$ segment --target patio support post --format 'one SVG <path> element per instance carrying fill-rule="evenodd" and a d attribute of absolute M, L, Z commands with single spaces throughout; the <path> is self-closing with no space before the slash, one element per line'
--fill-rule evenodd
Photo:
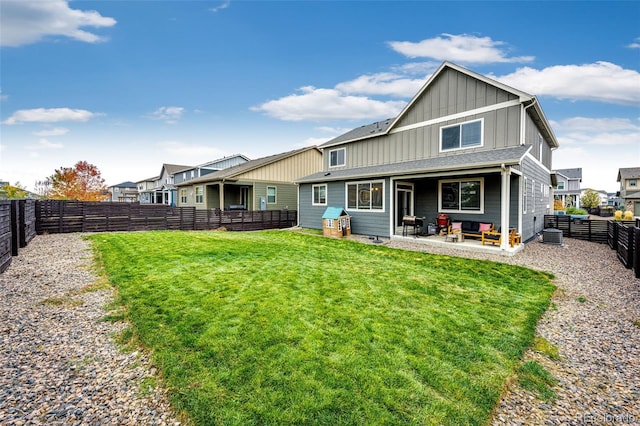
<path fill-rule="evenodd" d="M 501 168 L 501 233 L 502 233 L 500 246 L 501 250 L 507 250 L 509 246 L 509 209 L 510 201 L 509 203 L 510 185 L 510 168 L 508 168 L 503 164 Z"/>
<path fill-rule="evenodd" d="M 221 181 L 219 184 L 219 206 L 220 210 L 224 211 L 224 183 Z"/>

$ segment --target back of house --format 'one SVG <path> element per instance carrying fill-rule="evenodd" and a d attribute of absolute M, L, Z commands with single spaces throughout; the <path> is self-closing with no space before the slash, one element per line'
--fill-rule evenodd
<path fill-rule="evenodd" d="M 543 217 L 552 207 L 551 159 L 553 150 L 559 146 L 536 97 L 513 88 L 449 62 L 444 62 L 397 117 L 358 127 L 320 146 L 323 152 L 323 171 L 298 179 L 300 195 L 300 226 L 320 229 L 322 215 L 327 206 L 344 207 L 351 217 L 352 232 L 359 234 L 389 237 L 401 234 L 402 218 L 406 215 L 424 217 L 427 222 L 435 222 L 438 215 L 447 215 L 450 220 L 493 223 L 496 229 L 516 228 L 526 241 L 543 229 Z"/>

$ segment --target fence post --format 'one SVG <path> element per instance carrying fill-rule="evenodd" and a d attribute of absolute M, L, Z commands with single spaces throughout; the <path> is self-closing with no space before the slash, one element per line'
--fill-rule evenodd
<path fill-rule="evenodd" d="M 639 250 L 640 244 L 640 227 L 636 226 L 633 230 L 634 236 L 634 245 L 633 266 L 636 278 L 640 278 L 640 248 Z M 638 221 L 635 223 L 638 224 Z"/>

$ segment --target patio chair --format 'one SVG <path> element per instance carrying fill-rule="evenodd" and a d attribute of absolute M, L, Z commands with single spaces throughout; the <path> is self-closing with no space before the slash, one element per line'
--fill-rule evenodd
<path fill-rule="evenodd" d="M 517 244 L 521 244 L 521 235 L 517 233 L 517 229 L 515 228 L 511 228 L 509 234 L 509 242 L 511 247 L 513 247 Z"/>
<path fill-rule="evenodd" d="M 499 227 L 497 230 L 495 230 L 483 231 L 482 234 L 481 239 L 482 245 L 485 245 L 485 243 L 490 243 L 494 245 L 496 244 L 500 245 L 501 243 L 501 231 Z"/>

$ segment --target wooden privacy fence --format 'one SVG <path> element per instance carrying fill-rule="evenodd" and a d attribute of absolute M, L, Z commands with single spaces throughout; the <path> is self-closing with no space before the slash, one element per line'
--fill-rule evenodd
<path fill-rule="evenodd" d="M 36 234 L 35 200 L 5 200 L 0 202 L 0 272 L 2 272 L 11 265 L 12 256 L 18 256 L 20 248 L 24 248 Z"/>
<path fill-rule="evenodd" d="M 563 236 L 606 244 L 617 253 L 617 257 L 626 268 L 634 268 L 635 278 L 640 278 L 640 220 L 632 221 L 597 220 L 579 219 L 572 219 L 567 215 L 544 215 L 544 227 L 562 230 Z"/>
<path fill-rule="evenodd" d="M 135 203 L 88 202 L 49 200 L 38 200 L 36 207 L 37 234 L 51 233 L 126 231 L 161 230 L 211 230 L 223 227 L 232 231 L 245 231 L 284 228 L 294 226 L 297 222 L 297 210 L 240 211 L 223 211 L 215 209 L 197 210 L 193 207 L 174 207 L 163 205 L 150 205 Z"/>

